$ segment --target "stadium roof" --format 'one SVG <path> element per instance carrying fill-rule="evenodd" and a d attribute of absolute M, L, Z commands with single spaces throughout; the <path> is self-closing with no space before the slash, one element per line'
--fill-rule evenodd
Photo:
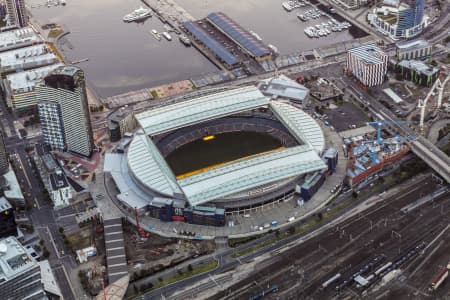
<path fill-rule="evenodd" d="M 302 145 L 262 155 L 246 160 L 228 164 L 222 167 L 214 169 L 180 180 L 179 183 L 184 193 L 191 205 L 199 205 L 215 199 L 284 179 L 319 170 L 326 168 L 325 164 L 315 151 L 308 146 Z"/>
<path fill-rule="evenodd" d="M 234 65 L 239 63 L 239 59 L 233 55 L 224 47 L 220 43 L 215 40 L 204 30 L 197 24 L 193 22 L 186 22 L 181 25 L 187 30 L 197 39 L 203 44 L 219 58 L 224 62 L 229 65 Z"/>
<path fill-rule="evenodd" d="M 316 121 L 302 110 L 296 108 L 289 104 L 276 101 L 273 101 L 269 104 L 272 110 L 278 118 L 280 120 L 296 139 L 300 140 L 312 146 L 312 147 L 316 152 L 321 153 L 325 147 L 325 139 L 322 130 Z"/>
<path fill-rule="evenodd" d="M 359 47 L 358 47 L 348 50 L 348 52 L 354 55 L 365 62 L 367 64 L 379 64 L 383 63 L 382 57 L 387 55 L 378 47 L 374 45 L 364 45 Z"/>
<path fill-rule="evenodd" d="M 191 205 L 199 205 L 215 199 L 246 191 L 252 188 L 322 169 L 327 168 L 319 155 L 324 150 L 325 142 L 321 129 L 315 120 L 301 110 L 288 104 L 270 100 L 262 95 L 260 91 L 254 87 L 245 87 L 168 105 L 136 115 L 137 119 L 145 131 L 138 132 L 129 147 L 127 158 L 128 169 L 138 186 L 165 196 L 172 197 L 183 194 Z M 208 120 L 214 119 L 263 106 L 269 107 L 279 119 L 303 145 L 261 154 L 249 159 L 235 161 L 190 177 L 177 181 L 170 168 L 151 139 L 148 135 L 162 133 Z"/>
<path fill-rule="evenodd" d="M 245 87 L 205 96 L 150 110 L 136 115 L 137 121 L 144 130 L 146 134 L 153 135 L 159 134 L 213 119 L 249 110 L 269 104 L 269 99 L 262 94 L 256 87 Z"/>
<path fill-rule="evenodd" d="M 129 146 L 128 155 L 128 166 L 134 177 L 138 179 L 140 183 L 144 185 L 145 188 L 155 191 L 167 196 L 174 196 L 175 193 L 180 191 L 175 178 L 169 167 L 152 141 L 148 137 L 147 135 L 141 132 L 137 134 Z"/>
<path fill-rule="evenodd" d="M 216 13 L 210 13 L 206 18 L 214 25 L 229 36 L 232 39 L 249 52 L 252 56 L 257 57 L 262 57 L 270 54 L 271 53 L 270 49 L 259 40 L 253 35 L 249 32 L 243 28 L 237 23 L 226 15 L 223 13 L 220 12 Z"/>

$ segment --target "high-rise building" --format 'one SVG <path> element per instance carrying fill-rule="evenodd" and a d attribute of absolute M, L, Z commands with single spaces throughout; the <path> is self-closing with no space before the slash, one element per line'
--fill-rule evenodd
<path fill-rule="evenodd" d="M 85 82 L 84 72 L 79 68 L 71 66 L 65 66 L 57 69 L 46 77 L 38 88 L 38 107 L 41 125 L 44 142 L 53 148 L 64 150 L 85 156 L 90 156 L 93 149 L 93 136 L 91 127 Z"/>
<path fill-rule="evenodd" d="M 8 155 L 7 154 L 4 142 L 3 135 L 3 133 L 0 129 L 0 175 L 4 174 L 8 171 L 9 167 Z"/>
<path fill-rule="evenodd" d="M 14 212 L 14 210 L 10 203 L 4 197 L 0 197 L 0 238 L 3 238 L 11 236 L 17 236 L 17 225 L 15 221 Z"/>
<path fill-rule="evenodd" d="M 378 7 L 374 9 L 373 13 L 368 15 L 369 22 L 381 32 L 389 36 L 395 40 L 403 38 L 411 38 L 420 34 L 427 25 L 427 18 L 425 15 L 425 0 L 402 0 L 395 3 L 395 5 Z"/>
<path fill-rule="evenodd" d="M 387 72 L 388 59 L 388 55 L 383 52 L 379 47 L 372 45 L 365 45 L 348 50 L 347 55 L 347 63 L 346 67 L 348 73 L 354 76 L 365 86 L 369 87 L 378 85 L 382 83 Z"/>
<path fill-rule="evenodd" d="M 27 26 L 28 22 L 28 17 L 26 13 L 25 2 L 25 0 L 6 0 L 6 6 L 8 17 L 7 21 L 9 26 L 15 26 L 21 28 Z"/>
<path fill-rule="evenodd" d="M 41 273 L 39 264 L 36 261 L 26 250 L 15 237 L 11 236 L 0 240 L 0 299 L 19 299 L 38 300 L 45 299 L 46 297 L 41 280 Z"/>

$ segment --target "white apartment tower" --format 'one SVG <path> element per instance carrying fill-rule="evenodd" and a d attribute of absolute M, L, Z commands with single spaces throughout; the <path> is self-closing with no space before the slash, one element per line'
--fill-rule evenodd
<path fill-rule="evenodd" d="M 89 109 L 86 91 L 84 73 L 81 69 L 71 66 L 64 66 L 57 69 L 46 77 L 40 86 L 38 86 L 38 107 L 41 124 L 42 135 L 45 143 L 56 149 L 61 149 L 88 157 L 91 155 L 93 148 L 93 136 L 90 122 Z"/>
<path fill-rule="evenodd" d="M 366 45 L 348 50 L 347 55 L 347 72 L 356 77 L 365 87 L 370 87 L 382 84 L 387 71 L 388 61 L 388 55 L 375 45 Z"/>

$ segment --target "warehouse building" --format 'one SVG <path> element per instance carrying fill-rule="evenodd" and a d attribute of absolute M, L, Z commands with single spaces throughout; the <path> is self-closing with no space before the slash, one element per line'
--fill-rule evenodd
<path fill-rule="evenodd" d="M 272 53 L 268 47 L 264 43 L 259 40 L 253 35 L 225 14 L 220 12 L 216 13 L 211 13 L 207 16 L 207 20 L 217 29 L 224 34 L 240 47 L 243 51 L 253 58 L 258 61 L 263 61 L 272 58 Z"/>
<path fill-rule="evenodd" d="M 232 54 L 223 46 L 212 37 L 202 28 L 198 24 L 194 22 L 186 22 L 182 24 L 187 31 L 195 40 L 195 41 L 199 43 L 205 47 L 214 54 L 215 57 L 223 63 L 229 68 L 235 67 L 240 64 L 240 60 Z"/>

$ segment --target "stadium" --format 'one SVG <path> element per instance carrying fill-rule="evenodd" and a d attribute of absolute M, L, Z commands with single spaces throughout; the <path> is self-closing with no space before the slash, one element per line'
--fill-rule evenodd
<path fill-rule="evenodd" d="M 325 139 L 321 128 L 313 118 L 300 109 L 285 101 L 271 99 L 265 96 L 256 87 L 243 87 L 165 105 L 135 115 L 139 128 L 120 153 L 106 153 L 104 167 L 105 173 L 111 176 L 117 189 L 117 198 L 123 206 L 130 210 L 136 209 L 162 221 L 183 221 L 194 224 L 225 226 L 225 214 L 266 205 L 270 203 L 292 199 L 296 186 L 302 185 L 307 177 L 318 173 L 323 174 L 328 168 L 326 161 L 321 157 L 325 149 Z"/>

